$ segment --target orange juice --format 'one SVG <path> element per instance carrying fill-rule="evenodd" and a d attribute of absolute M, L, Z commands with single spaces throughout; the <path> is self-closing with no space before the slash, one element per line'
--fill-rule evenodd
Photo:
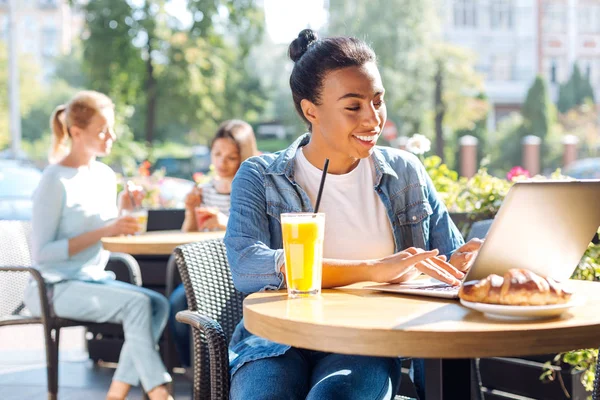
<path fill-rule="evenodd" d="M 133 216 L 138 224 L 138 230 L 135 234 L 145 233 L 147 229 L 148 213 L 148 209 L 136 209 L 134 210 L 123 210 L 121 214 L 125 215 Z"/>
<path fill-rule="evenodd" d="M 322 272 L 322 258 L 325 214 L 299 213 L 297 214 L 282 214 L 281 217 L 283 242 L 285 257 L 286 280 L 288 289 L 288 294 L 293 297 L 307 295 L 312 295 L 320 293 Z"/>

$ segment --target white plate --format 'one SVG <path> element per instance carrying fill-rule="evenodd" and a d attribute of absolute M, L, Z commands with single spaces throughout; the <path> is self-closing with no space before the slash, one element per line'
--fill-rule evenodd
<path fill-rule="evenodd" d="M 584 304 L 583 298 L 574 296 L 569 302 L 562 304 L 538 306 L 522 306 L 502 305 L 482 303 L 470 302 L 461 299 L 460 301 L 463 306 L 483 313 L 488 318 L 508 320 L 532 320 L 556 317 L 567 311 L 570 308 Z"/>

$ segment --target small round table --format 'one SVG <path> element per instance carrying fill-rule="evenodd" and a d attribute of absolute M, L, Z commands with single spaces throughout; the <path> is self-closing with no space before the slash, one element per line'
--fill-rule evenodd
<path fill-rule="evenodd" d="M 436 363 L 429 362 L 427 378 L 427 399 L 447 399 L 470 398 L 470 358 L 531 355 L 566 351 L 574 349 L 599 347 L 600 341 L 600 282 L 570 281 L 569 283 L 577 295 L 586 298 L 585 304 L 571 309 L 560 317 L 547 320 L 517 322 L 489 319 L 482 314 L 463 307 L 458 301 L 384 293 L 364 288 L 367 284 L 360 284 L 338 289 L 324 291 L 319 298 L 288 299 L 285 291 L 253 293 L 244 300 L 244 319 L 246 328 L 252 333 L 276 342 L 309 349 L 335 353 L 380 356 L 400 356 L 431 359 L 437 359 Z"/>
<path fill-rule="evenodd" d="M 133 255 L 170 255 L 177 246 L 209 239 L 215 239 L 224 238 L 225 231 L 207 232 L 192 232 L 186 233 L 178 231 L 156 231 L 137 235 L 126 236 L 106 237 L 101 239 L 104 249 L 113 252 L 121 252 Z"/>

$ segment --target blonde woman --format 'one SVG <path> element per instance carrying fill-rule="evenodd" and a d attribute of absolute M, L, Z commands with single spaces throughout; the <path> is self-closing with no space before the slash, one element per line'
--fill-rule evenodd
<path fill-rule="evenodd" d="M 211 162 L 214 167 L 216 175 L 212 180 L 193 189 L 186 198 L 186 212 L 182 230 L 186 232 L 202 230 L 225 230 L 229 216 L 231 183 L 242 162 L 258 153 L 255 136 L 252 127 L 246 122 L 239 120 L 227 120 L 220 125 L 211 143 Z M 173 333 L 182 365 L 190 366 L 190 342 L 189 327 L 176 321 L 175 316 L 177 312 L 187 309 L 187 302 L 183 285 L 179 285 L 173 292 L 170 297 L 171 310 L 169 322 L 170 328 Z"/>
<path fill-rule="evenodd" d="M 131 386 L 141 384 L 152 400 L 171 399 L 165 385 L 171 380 L 156 349 L 156 345 L 168 319 L 168 302 L 165 297 L 153 291 L 114 280 L 114 274 L 104 270 L 110 254 L 102 248 L 100 238 L 135 233 L 138 229 L 137 221 L 131 216 L 118 217 L 120 209 L 132 208 L 130 196 L 121 196 L 117 202 L 115 175 L 111 168 L 95 159 L 109 154 L 116 137 L 114 133 L 114 104 L 106 95 L 93 91 L 78 92 L 66 105 L 58 106 L 51 118 L 53 141 L 50 158 L 54 163 L 47 167 L 33 198 L 32 233 L 32 254 L 36 265 L 53 294 L 51 300 L 54 313 L 60 317 L 85 321 L 119 323 L 123 325 L 125 340 L 118 365 L 106 397 L 110 400 L 121 400 L 126 398 Z M 34 315 L 40 315 L 36 288 L 33 284 L 28 287 L 25 303 Z M 133 190 L 134 201 L 140 201 L 142 193 Z"/>

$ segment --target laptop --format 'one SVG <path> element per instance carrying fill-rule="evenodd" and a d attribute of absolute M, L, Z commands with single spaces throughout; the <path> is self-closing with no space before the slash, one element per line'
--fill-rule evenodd
<path fill-rule="evenodd" d="M 493 273 L 502 276 L 511 268 L 527 269 L 542 276 L 550 277 L 560 282 L 568 280 L 576 268 L 588 245 L 600 226 L 600 180 L 580 180 L 576 181 L 532 181 L 515 183 L 508 192 L 489 230 L 485 240 L 472 266 L 464 278 L 463 282 L 482 279 Z M 433 279 L 418 279 L 407 283 L 375 285 L 367 288 L 388 292 L 446 298 L 458 298 L 459 286 L 452 286 Z"/>

